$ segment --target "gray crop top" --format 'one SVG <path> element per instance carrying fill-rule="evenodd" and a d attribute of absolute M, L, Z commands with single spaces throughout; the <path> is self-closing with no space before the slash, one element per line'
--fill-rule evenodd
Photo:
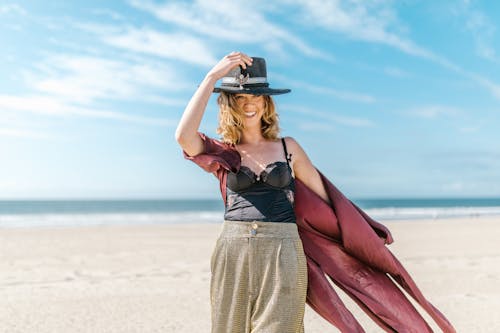
<path fill-rule="evenodd" d="M 226 204 L 224 218 L 225 220 L 242 221 L 264 221 L 296 223 L 295 214 L 293 208 L 295 185 L 291 172 L 291 168 L 289 164 L 291 154 L 288 155 L 284 138 L 281 138 L 285 154 L 286 161 L 278 161 L 270 163 L 266 167 L 258 176 L 249 168 L 242 165 L 237 173 L 231 172 L 227 174 Z"/>

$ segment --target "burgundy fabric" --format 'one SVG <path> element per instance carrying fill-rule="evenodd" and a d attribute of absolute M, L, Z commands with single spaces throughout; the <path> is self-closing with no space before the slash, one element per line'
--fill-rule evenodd
<path fill-rule="evenodd" d="M 395 281 L 433 318 L 444 333 L 457 332 L 442 313 L 426 300 L 407 271 L 385 245 L 393 242 L 390 232 L 385 226 L 375 221 L 343 195 L 321 172 L 317 170 L 330 200 L 330 205 L 298 179 L 295 179 L 295 211 L 299 233 L 307 257 L 308 273 L 308 288 L 307 303 L 320 315 L 343 332 L 364 332 L 362 327 L 343 303 L 326 277 L 347 294 L 386 332 L 433 332 L 430 327 L 398 287 Z M 222 197 L 225 202 L 225 184 L 228 171 L 237 172 L 241 164 L 241 157 L 234 147 L 198 133 L 204 142 L 205 151 L 192 157 L 183 152 L 185 158 L 191 160 L 208 172 L 212 173 L 219 179 Z"/>

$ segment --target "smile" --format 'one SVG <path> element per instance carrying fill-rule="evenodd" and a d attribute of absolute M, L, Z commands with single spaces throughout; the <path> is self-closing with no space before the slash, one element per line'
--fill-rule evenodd
<path fill-rule="evenodd" d="M 244 112 L 247 117 L 252 117 L 256 114 L 255 110 L 254 112 Z"/>

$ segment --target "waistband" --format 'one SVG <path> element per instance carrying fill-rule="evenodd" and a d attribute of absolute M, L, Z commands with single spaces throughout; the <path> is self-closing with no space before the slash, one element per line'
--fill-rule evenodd
<path fill-rule="evenodd" d="M 221 237 L 266 237 L 289 238 L 297 238 L 299 237 L 297 225 L 295 223 L 291 223 L 260 221 L 242 221 L 224 220 L 222 228 Z"/>

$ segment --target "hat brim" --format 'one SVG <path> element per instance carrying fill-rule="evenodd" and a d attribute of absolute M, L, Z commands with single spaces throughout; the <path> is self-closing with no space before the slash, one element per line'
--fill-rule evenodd
<path fill-rule="evenodd" d="M 292 91 L 289 89 L 275 89 L 267 87 L 242 87 L 244 88 L 236 87 L 215 87 L 213 91 L 215 93 L 225 92 L 230 93 L 234 93 L 258 95 L 275 95 L 286 94 Z"/>

